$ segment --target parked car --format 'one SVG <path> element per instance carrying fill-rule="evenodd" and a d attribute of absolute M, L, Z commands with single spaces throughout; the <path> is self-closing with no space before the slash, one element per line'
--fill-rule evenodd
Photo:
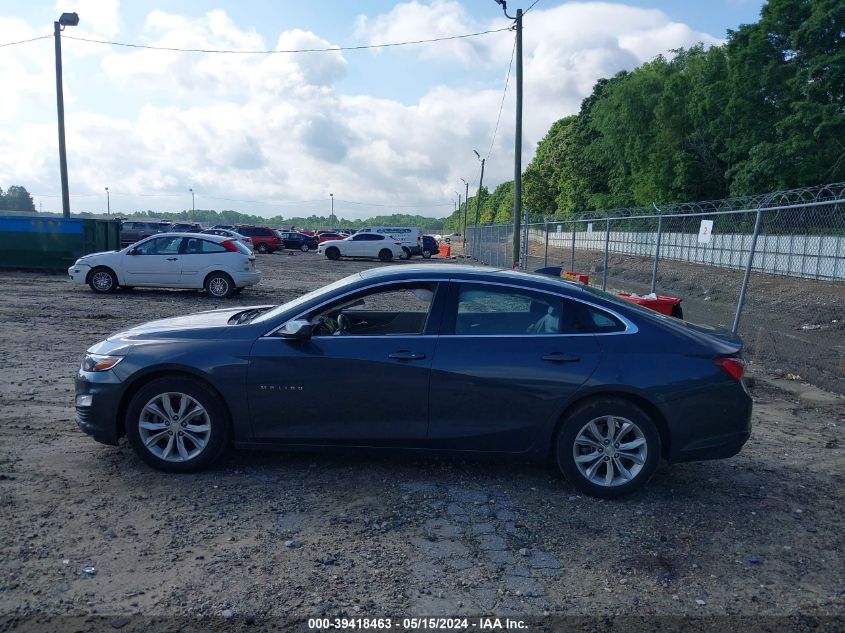
<path fill-rule="evenodd" d="M 297 249 L 303 252 L 309 252 L 309 250 L 317 250 L 319 243 L 317 238 L 309 236 L 299 232 L 291 231 L 284 231 L 276 230 L 282 242 L 282 247 L 286 249 Z"/>
<path fill-rule="evenodd" d="M 199 233 L 203 231 L 202 226 L 198 223 L 173 223 L 171 227 L 172 231 L 183 232 L 194 232 Z"/>
<path fill-rule="evenodd" d="M 202 231 L 203 234 L 211 234 L 225 237 L 239 241 L 246 245 L 251 253 L 254 249 L 254 245 L 251 238 L 242 235 L 230 229 L 217 228 L 213 228 Z"/>
<path fill-rule="evenodd" d="M 111 293 L 119 287 L 127 289 L 137 286 L 204 289 L 213 297 L 228 297 L 260 281 L 260 273 L 255 270 L 255 256 L 240 242 L 223 236 L 188 233 L 170 233 L 160 236 L 152 236 L 121 250 L 86 255 L 78 259 L 67 271 L 72 282 L 89 285 L 94 292 L 102 294 Z"/>
<path fill-rule="evenodd" d="M 442 241 L 443 241 L 448 244 L 451 244 L 452 240 L 458 240 L 462 237 L 461 233 L 453 233 L 442 237 Z"/>
<path fill-rule="evenodd" d="M 349 236 L 344 234 L 333 232 L 319 232 L 317 236 L 318 244 L 328 241 L 341 240 L 345 239 Z"/>
<path fill-rule="evenodd" d="M 274 229 L 267 227 L 260 227 L 249 225 L 236 225 L 232 230 L 252 239 L 256 251 L 263 254 L 272 253 L 282 248 L 281 240 Z"/>
<path fill-rule="evenodd" d="M 726 458 L 738 453 L 749 437 L 752 401 L 742 382 L 741 340 L 730 332 L 681 322 L 583 285 L 533 274 L 466 266 L 405 266 L 357 273 L 280 306 L 239 307 L 150 322 L 119 333 L 89 348 L 76 375 L 76 424 L 98 441 L 115 445 L 124 433 L 140 459 L 159 469 L 177 472 L 193 471 L 209 465 L 229 447 L 269 448 L 374 447 L 491 454 L 543 460 L 551 456 L 576 489 L 606 499 L 632 492 L 648 482 L 661 457 L 673 462 Z M 312 406 L 329 380 L 336 395 L 330 408 Z M 396 406 L 396 402 L 413 402 L 417 406 Z"/>
<path fill-rule="evenodd" d="M 337 260 L 343 257 L 368 258 L 376 258 L 384 262 L 389 262 L 396 258 L 404 258 L 405 254 L 402 244 L 397 240 L 389 236 L 370 233 L 363 233 L 359 232 L 352 236 L 339 240 L 335 240 L 319 243 L 318 254 L 324 254 L 329 260 Z"/>
<path fill-rule="evenodd" d="M 422 255 L 422 232 L 419 228 L 413 227 L 393 227 L 375 226 L 373 227 L 364 227 L 358 230 L 356 234 L 365 233 L 372 233 L 390 236 L 400 242 L 403 250 L 405 259 L 409 259 L 413 256 Z"/>
<path fill-rule="evenodd" d="M 218 224 L 215 225 L 209 228 L 214 229 L 225 229 L 230 230 L 234 229 L 234 225 Z"/>
<path fill-rule="evenodd" d="M 165 232 L 169 232 L 172 228 L 171 224 L 167 222 L 155 221 L 122 221 L 120 231 L 120 240 L 122 246 L 128 245 L 150 236 Z"/>
<path fill-rule="evenodd" d="M 422 242 L 422 253 L 423 258 L 428 259 L 439 253 L 439 245 L 434 236 L 427 235 L 423 235 Z"/>

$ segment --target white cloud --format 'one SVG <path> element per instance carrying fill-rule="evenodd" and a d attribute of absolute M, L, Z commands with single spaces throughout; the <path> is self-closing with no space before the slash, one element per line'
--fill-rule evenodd
<path fill-rule="evenodd" d="M 79 27 L 94 36 L 113 37 L 119 33 L 122 26 L 119 13 L 120 4 L 119 0 L 57 0 L 56 5 L 57 15 L 66 12 L 76 12 L 80 17 Z"/>
<path fill-rule="evenodd" d="M 337 198 L 393 205 L 425 200 L 430 205 L 447 202 L 440 212 L 447 213 L 461 176 L 475 183 L 479 168 L 471 149 L 488 154 L 513 37 L 504 34 L 382 51 L 379 55 L 400 54 L 411 64 L 457 63 L 485 75 L 473 89 L 443 84 L 428 86 L 423 96 L 412 104 L 338 89 L 349 63 L 342 52 L 264 55 L 178 53 L 90 46 L 84 49 L 119 93 L 130 93 L 141 99 L 130 114 L 69 110 L 67 126 L 71 191 L 98 201 L 105 184 L 117 195 L 112 204 L 143 208 L 186 208 L 188 186 L 196 189 L 198 207 L 251 207 L 212 201 L 211 197 L 274 201 L 325 198 L 331 190 Z M 669 19 L 664 13 L 620 4 L 581 2 L 533 10 L 525 17 L 525 145 L 523 155 L 526 166 L 537 143 L 554 120 L 576 111 L 597 79 L 637 65 L 673 48 L 718 40 Z M 224 10 L 212 10 L 196 18 L 158 10 L 148 13 L 138 40 L 157 46 L 253 50 L 331 47 L 333 43 L 310 31 L 287 29 L 270 43 L 254 30 L 239 27 Z M 412 0 L 375 17 L 359 17 L 355 34 L 364 42 L 381 43 L 499 28 L 508 24 L 501 16 L 479 23 L 455 0 Z M 0 184 L 22 182 L 40 192 L 57 192 L 55 121 L 21 123 L 14 133 L 0 127 Z M 51 56 L 21 47 L 0 59 L 0 81 L 20 87 L 0 103 L 0 120 L 10 120 L 31 99 L 52 99 Z M 512 82 L 484 182 L 494 185 L 512 177 L 513 86 Z M 98 0 L 104 18 L 85 23 L 103 35 L 118 32 L 121 24 L 117 1 Z M 42 33 L 18 21 L 0 18 L 0 38 Z M 291 214 L 303 209 L 266 205 L 262 212 Z M 345 214 L 371 215 L 376 209 L 360 206 Z M 81 211 L 87 198 L 78 198 L 72 206 Z M 178 198 L 146 198 L 142 194 L 172 195 Z"/>

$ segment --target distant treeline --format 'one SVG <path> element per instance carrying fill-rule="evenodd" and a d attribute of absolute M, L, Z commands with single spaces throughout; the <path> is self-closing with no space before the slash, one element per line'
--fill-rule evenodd
<path fill-rule="evenodd" d="M 289 229 L 293 227 L 311 229 L 332 227 L 337 228 L 357 228 L 376 225 L 412 226 L 421 228 L 425 232 L 440 232 L 443 228 L 445 219 L 406 214 L 381 215 L 365 219 L 353 220 L 335 217 L 333 222 L 329 216 L 288 217 L 276 216 L 270 218 L 227 210 L 219 211 L 198 209 L 174 213 L 147 211 L 134 213 L 127 217 L 147 217 L 182 222 L 197 222 L 209 226 L 216 224 L 251 224 Z"/>
<path fill-rule="evenodd" d="M 606 209 L 747 195 L 845 180 L 845 2 L 841 0 L 771 0 L 762 8 L 760 21 L 728 32 L 727 42 L 721 46 L 674 51 L 671 60 L 661 56 L 639 68 L 599 80 L 577 114 L 554 122 L 523 175 L 523 206 L 535 218 Z M 505 182 L 492 191 L 481 191 L 481 223 L 512 222 L 513 182 Z M 464 206 L 447 221 L 447 228 L 462 226 Z M 468 202 L 469 223 L 474 223 L 476 202 L 473 196 Z"/>
<path fill-rule="evenodd" d="M 35 208 L 33 199 L 25 187 L 21 186 L 13 185 L 5 192 L 0 187 L 0 211 L 23 212 L 34 212 Z"/>

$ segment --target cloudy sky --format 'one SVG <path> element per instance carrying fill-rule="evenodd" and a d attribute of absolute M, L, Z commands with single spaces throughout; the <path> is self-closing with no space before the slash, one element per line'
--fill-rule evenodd
<path fill-rule="evenodd" d="M 63 39 L 64 80 L 71 207 L 73 211 L 105 211 L 105 186 L 109 186 L 114 213 L 146 209 L 174 211 L 191 208 L 190 187 L 196 191 L 196 208 L 231 209 L 268 216 L 326 213 L 333 192 L 337 214 L 350 218 L 397 211 L 443 216 L 452 212 L 456 190 L 463 193 L 462 177 L 477 185 L 479 166 L 472 149 L 489 156 L 484 182 L 493 186 L 512 177 L 514 96 L 512 76 L 497 134 L 493 137 L 513 46 L 513 33 L 506 31 L 466 39 L 379 49 L 273 54 L 222 54 L 157 51 Z M 435 38 L 503 28 L 509 24 L 493 0 L 412 0 L 408 2 L 328 0 L 244 0 L 232 1 L 60 0 L 56 2 L 0 0 L 0 44 L 52 33 L 52 23 L 61 11 L 77 11 L 81 22 L 64 35 L 154 46 L 250 51 L 345 47 Z M 762 0 L 647 0 L 625 3 L 540 1 L 524 19 L 524 165 L 553 121 L 575 112 L 597 79 L 633 67 L 678 47 L 722 42 L 726 30 L 757 19 Z M 60 211 L 53 38 L 0 48 L 0 187 L 26 185 L 43 211 Z M 527 8 L 529 1 L 508 6 Z"/>

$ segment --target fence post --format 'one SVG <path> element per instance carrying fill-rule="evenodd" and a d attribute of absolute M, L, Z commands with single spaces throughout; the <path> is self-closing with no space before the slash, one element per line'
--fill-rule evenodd
<path fill-rule="evenodd" d="M 656 279 L 658 264 L 662 233 L 662 216 L 658 216 L 658 224 L 656 242 L 654 259 L 653 264 L 651 288 L 651 293 L 655 293 L 656 289 Z"/>
<path fill-rule="evenodd" d="M 606 292 L 607 284 L 607 276 L 609 248 L 610 232 L 610 225 L 611 223 L 610 218 L 607 218 L 606 223 L 605 248 L 604 253 L 603 273 L 602 286 L 602 290 Z"/>
<path fill-rule="evenodd" d="M 527 210 L 523 215 L 523 245 L 521 257 L 520 267 L 522 270 L 526 270 L 528 266 L 528 258 L 529 236 L 528 215 Z"/>
<path fill-rule="evenodd" d="M 737 333 L 741 314 L 752 268 L 756 248 L 756 244 L 761 225 L 762 217 L 762 209 L 758 208 L 750 249 L 746 265 L 742 284 L 737 305 L 735 316 L 732 327 L 732 332 Z"/>
<path fill-rule="evenodd" d="M 544 268 L 548 266 L 548 258 L 549 236 L 549 222 L 548 219 L 545 223 L 545 240 L 544 257 L 544 261 L 543 266 Z"/>
<path fill-rule="evenodd" d="M 572 242 L 571 249 L 570 266 L 569 270 L 572 272 L 576 272 L 575 265 L 576 236 L 576 230 L 577 224 L 574 220 L 572 223 Z"/>

